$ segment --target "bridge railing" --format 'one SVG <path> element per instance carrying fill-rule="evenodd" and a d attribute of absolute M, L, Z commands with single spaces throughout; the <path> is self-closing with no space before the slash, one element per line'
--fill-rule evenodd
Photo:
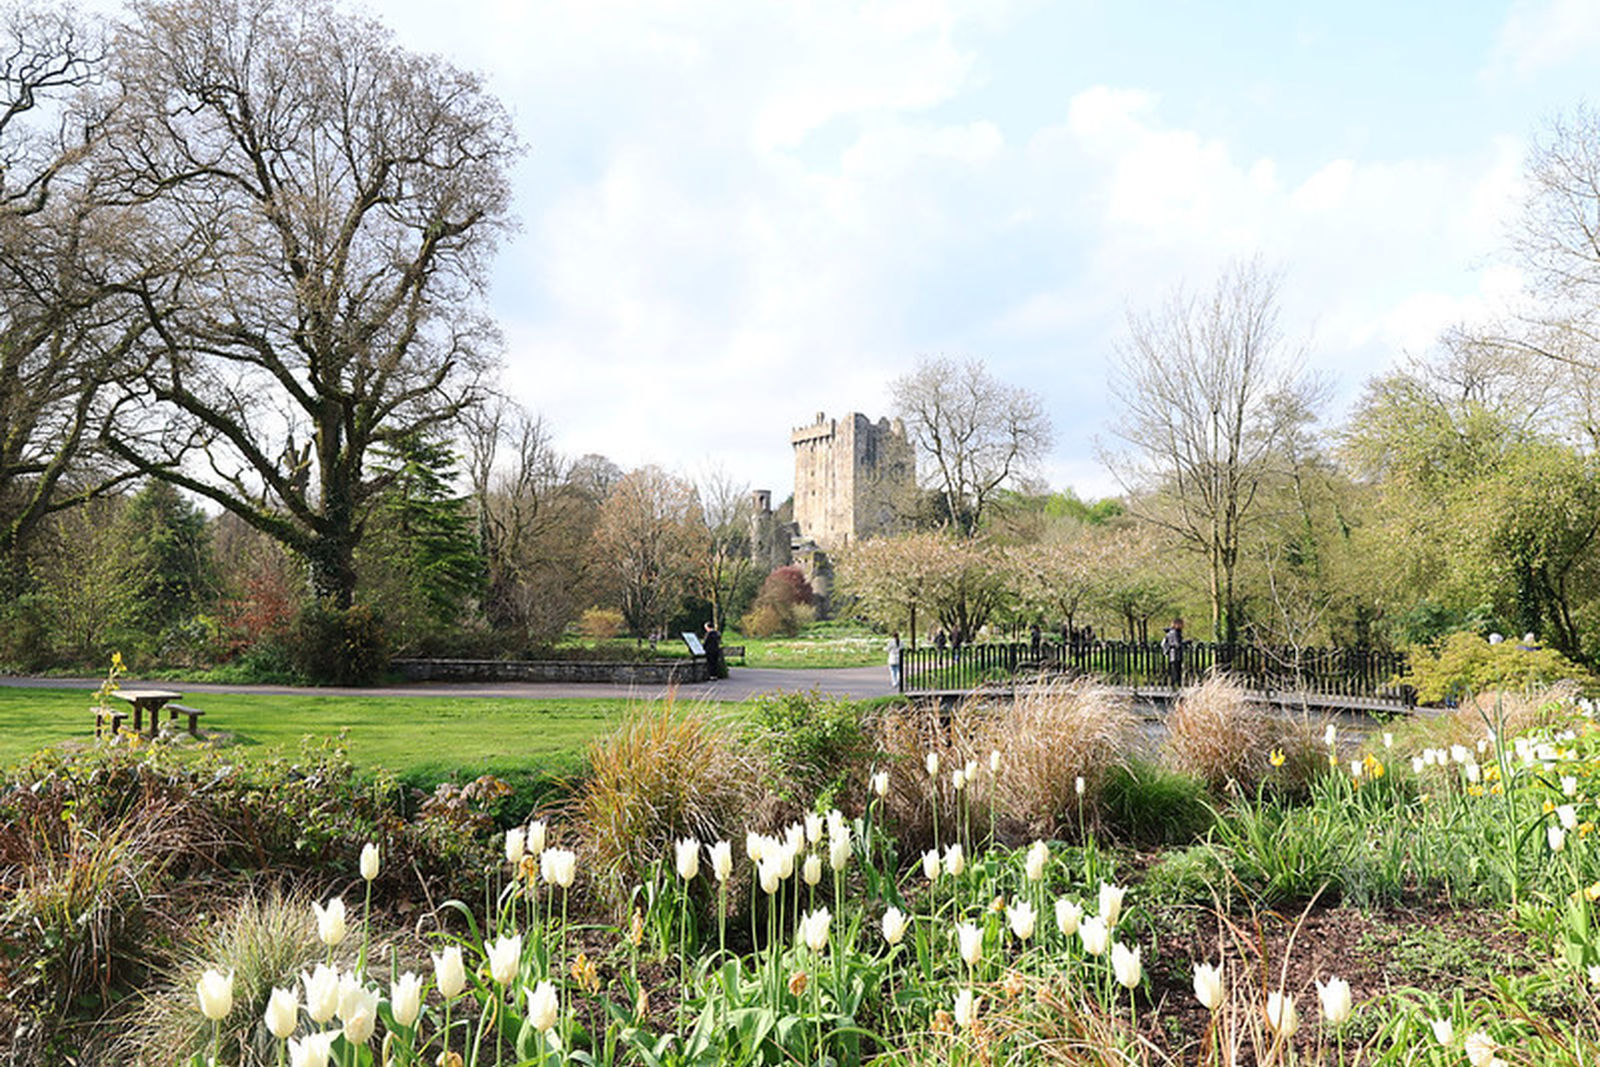
<path fill-rule="evenodd" d="M 1029 642 L 984 642 L 955 649 L 928 647 L 905 650 L 902 655 L 901 691 L 965 691 L 989 685 L 1007 685 L 1043 676 L 1090 676 L 1108 684 L 1157 687 L 1170 685 L 1170 668 L 1158 642 L 1096 641 L 1064 644 L 1045 642 L 1035 651 Z M 1246 688 L 1267 691 L 1403 700 L 1398 680 L 1407 663 L 1404 653 L 1371 649 L 1335 647 L 1299 648 L 1186 641 L 1180 683 L 1187 686 L 1203 679 L 1214 669 L 1224 670 Z"/>

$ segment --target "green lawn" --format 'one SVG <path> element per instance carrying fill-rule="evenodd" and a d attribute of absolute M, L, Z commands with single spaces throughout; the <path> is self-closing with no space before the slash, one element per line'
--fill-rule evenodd
<path fill-rule="evenodd" d="M 576 768 L 589 741 L 616 726 L 630 704 L 622 699 L 535 700 L 490 698 L 368 697 L 192 693 L 184 702 L 203 709 L 202 729 L 227 733 L 242 750 L 297 752 L 302 737 L 328 738 L 347 730 L 348 754 L 359 768 L 383 768 L 409 779 L 473 776 L 481 773 L 560 774 Z M 68 741 L 92 742 L 91 694 L 86 690 L 0 687 L 0 766 L 12 766 L 42 748 Z"/>
<path fill-rule="evenodd" d="M 724 645 L 743 646 L 746 650 L 743 666 L 770 668 L 820 668 L 878 666 L 885 663 L 887 635 L 873 633 L 864 627 L 848 622 L 827 621 L 813 624 L 794 637 L 755 638 L 731 630 L 724 635 Z M 589 649 L 607 648 L 620 658 L 627 658 L 632 654 L 649 655 L 648 645 L 629 638 L 602 640 L 574 638 L 564 642 L 561 647 Z M 655 656 L 668 658 L 684 658 L 688 655 L 686 647 L 676 634 L 669 639 L 658 643 Z"/>

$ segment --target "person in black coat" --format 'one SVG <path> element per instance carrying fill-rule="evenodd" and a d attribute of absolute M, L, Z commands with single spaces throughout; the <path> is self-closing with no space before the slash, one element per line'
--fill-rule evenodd
<path fill-rule="evenodd" d="M 709 620 L 705 625 L 705 632 L 702 643 L 707 659 L 708 673 L 711 678 L 721 679 L 728 677 L 728 670 L 723 654 L 719 632 Z"/>

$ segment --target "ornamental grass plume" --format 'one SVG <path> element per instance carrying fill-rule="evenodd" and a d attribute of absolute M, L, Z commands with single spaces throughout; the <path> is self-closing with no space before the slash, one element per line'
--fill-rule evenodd
<path fill-rule="evenodd" d="M 1092 806 L 1110 771 L 1122 763 L 1127 753 L 1137 751 L 1141 727 L 1128 699 L 1097 683 L 1080 680 L 1045 682 L 1017 687 L 1014 700 L 997 708 L 963 705 L 952 714 L 950 731 L 964 751 L 1001 752 L 1006 774 L 984 779 L 988 802 L 1001 817 L 1022 823 L 1033 837 L 1048 837 L 1065 830 L 1078 830 L 1079 799 L 1074 783 L 1080 776 L 1086 781 L 1083 803 Z"/>
<path fill-rule="evenodd" d="M 1250 699 L 1248 692 L 1224 675 L 1218 674 L 1182 691 L 1166 721 L 1167 735 L 1162 752 L 1163 762 L 1172 769 L 1203 781 L 1210 791 L 1221 796 L 1230 786 L 1248 793 L 1270 779 L 1297 791 L 1325 759 L 1306 724 L 1272 714 L 1268 708 Z"/>
<path fill-rule="evenodd" d="M 602 900 L 618 917 L 627 914 L 632 887 L 649 882 L 652 870 L 674 841 L 688 836 L 703 841 L 721 840 L 743 826 L 761 791 L 756 752 L 741 740 L 738 724 L 702 705 L 685 708 L 672 697 L 631 708 L 616 731 L 591 743 L 587 755 L 591 770 L 575 800 L 572 825 L 577 827 L 586 876 Z"/>

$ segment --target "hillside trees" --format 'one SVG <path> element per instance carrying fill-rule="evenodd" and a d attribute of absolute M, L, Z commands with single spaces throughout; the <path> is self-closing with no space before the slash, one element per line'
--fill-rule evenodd
<path fill-rule="evenodd" d="M 480 307 L 488 259 L 509 214 L 508 166 L 518 148 L 507 116 L 474 76 L 400 48 L 380 25 L 318 3 L 145 0 L 118 33 L 109 74 L 119 103 L 107 128 L 100 172 L 149 217 L 148 253 L 174 266 L 138 287 L 150 367 L 139 379 L 146 418 L 124 422 L 111 444 L 118 456 L 221 506 L 291 548 L 308 566 L 313 592 L 337 610 L 350 605 L 356 587 L 355 553 L 373 505 L 395 474 L 372 469 L 372 449 L 447 426 L 477 401 L 496 348 L 495 332 Z"/>
<path fill-rule="evenodd" d="M 895 380 L 890 386 L 895 410 L 904 421 L 909 439 L 924 461 L 917 464 L 925 485 L 939 496 L 945 526 L 968 538 L 980 530 L 998 495 L 1026 474 L 1049 447 L 1052 437 L 1051 423 L 1037 394 L 996 381 L 979 359 L 920 358 L 912 372 Z"/>

